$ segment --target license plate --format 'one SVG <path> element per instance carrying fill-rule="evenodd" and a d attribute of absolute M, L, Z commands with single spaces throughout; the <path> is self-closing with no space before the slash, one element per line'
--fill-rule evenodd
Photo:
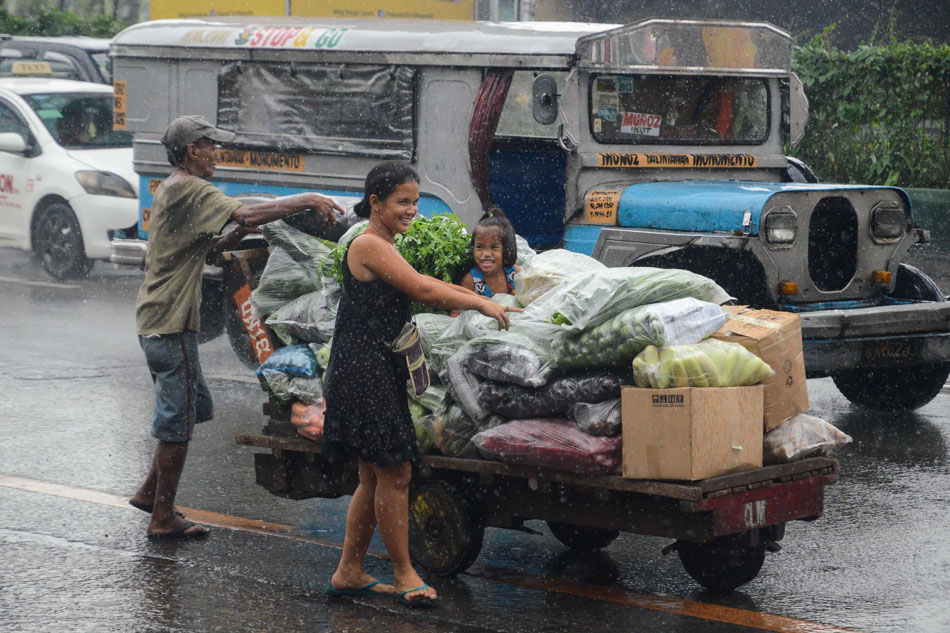
<path fill-rule="evenodd" d="M 862 357 L 865 364 L 884 363 L 897 363 L 916 360 L 920 353 L 921 345 L 919 341 L 887 341 L 883 342 L 875 342 L 866 344 L 864 348 Z"/>

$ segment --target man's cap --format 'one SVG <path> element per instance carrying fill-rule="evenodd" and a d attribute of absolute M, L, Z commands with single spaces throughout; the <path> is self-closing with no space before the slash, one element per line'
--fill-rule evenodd
<path fill-rule="evenodd" d="M 161 140 L 162 144 L 169 150 L 182 148 L 203 138 L 207 138 L 216 142 L 232 142 L 237 137 L 234 133 L 215 127 L 204 117 L 200 115 L 187 115 L 176 118 L 169 124 Z"/>

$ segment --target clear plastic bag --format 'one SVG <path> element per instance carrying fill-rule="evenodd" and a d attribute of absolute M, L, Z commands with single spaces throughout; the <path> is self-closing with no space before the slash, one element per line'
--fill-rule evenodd
<path fill-rule="evenodd" d="M 285 344 L 293 344 L 301 341 L 311 343 L 325 343 L 333 336 L 340 294 L 338 290 L 330 291 L 339 288 L 334 281 L 328 279 L 325 289 L 306 294 L 288 303 L 270 315 L 265 322 Z"/>
<path fill-rule="evenodd" d="M 622 425 L 621 412 L 621 399 L 618 398 L 595 403 L 577 403 L 569 409 L 567 417 L 578 429 L 590 435 L 599 436 L 615 436 L 620 433 Z"/>
<path fill-rule="evenodd" d="M 503 423 L 503 419 L 496 417 L 490 418 L 482 424 L 478 424 L 469 417 L 459 405 L 451 404 L 444 413 L 426 416 L 418 422 L 435 447 L 444 455 L 452 457 L 467 457 L 478 458 L 479 454 L 472 442 L 472 438 L 481 431 L 493 428 Z"/>
<path fill-rule="evenodd" d="M 605 270 L 606 266 L 589 256 L 562 249 L 552 249 L 535 255 L 527 261 L 515 278 L 514 282 L 517 299 L 523 306 L 527 306 L 571 276 L 577 274 L 577 271 Z"/>
<path fill-rule="evenodd" d="M 537 254 L 530 246 L 527 240 L 521 236 L 516 234 L 515 238 L 516 242 L 517 254 L 515 265 L 523 269 Z"/>
<path fill-rule="evenodd" d="M 297 401 L 307 404 L 313 404 L 320 401 L 323 397 L 323 384 L 319 377 L 308 378 L 302 377 L 294 377 L 282 372 L 271 369 L 264 369 L 259 372 L 267 384 L 268 389 L 276 400 L 282 403 Z"/>
<path fill-rule="evenodd" d="M 495 382 L 484 382 L 479 387 L 479 397 L 483 406 L 491 412 L 510 419 L 521 419 L 541 417 L 563 417 L 573 405 L 579 402 L 589 402 L 594 403 L 620 397 L 622 378 L 618 375 L 601 372 L 589 374 L 578 374 L 554 378 L 546 385 L 538 389 L 533 389 L 511 384 Z"/>
<path fill-rule="evenodd" d="M 494 334 L 476 338 L 465 344 L 453 358 L 459 358 L 463 366 L 470 372 L 483 378 L 535 388 L 545 385 L 555 370 L 556 366 L 551 350 L 533 338 L 512 328 L 508 331 L 501 331 Z"/>
<path fill-rule="evenodd" d="M 564 336 L 556 342 L 554 349 L 560 366 L 567 369 L 606 367 L 617 367 L 629 364 L 647 345 L 660 346 L 697 343 L 716 332 L 726 321 L 725 313 L 717 304 L 690 298 L 683 298 L 665 302 L 641 306 L 622 312 L 610 320 L 570 337 Z"/>
<path fill-rule="evenodd" d="M 843 446 L 851 442 L 852 438 L 821 418 L 804 414 L 799 414 L 784 421 L 777 427 L 766 433 L 764 439 L 763 461 L 767 464 L 785 463 L 812 456 L 828 456 Z"/>
<path fill-rule="evenodd" d="M 587 271 L 570 277 L 552 291 L 540 297 L 526 307 L 526 314 L 539 321 L 563 324 L 573 330 L 580 331 L 597 326 L 612 319 L 620 313 L 643 305 L 659 303 L 689 297 L 716 304 L 720 304 L 732 298 L 720 286 L 710 279 L 685 270 L 638 267 L 626 267 L 592 270 L 588 267 Z"/>
<path fill-rule="evenodd" d="M 754 385 L 775 373 L 765 362 L 740 344 L 709 339 L 690 345 L 674 345 L 660 348 L 650 345 L 634 359 L 632 364 L 635 384 L 640 387 L 661 389 L 679 387 L 729 387 Z"/>
<path fill-rule="evenodd" d="M 619 437 L 595 437 L 582 432 L 564 419 L 544 418 L 538 419 L 513 420 L 494 428 L 480 432 L 471 440 L 483 457 L 507 463 L 526 465 L 584 474 L 598 475 L 617 472 L 621 464 L 621 441 Z"/>
<path fill-rule="evenodd" d="M 279 247 L 285 251 L 292 259 L 314 271 L 319 271 L 329 258 L 333 243 L 306 233 L 291 226 L 283 220 L 278 220 L 261 226 L 261 233 L 269 245 Z"/>
<path fill-rule="evenodd" d="M 297 297 L 317 290 L 322 285 L 311 269 L 295 261 L 282 247 L 272 247 L 268 259 L 257 286 L 251 293 L 251 300 L 261 317 L 265 317 Z"/>
<path fill-rule="evenodd" d="M 291 405 L 291 414 L 290 421 L 295 426 L 298 433 L 304 437 L 311 440 L 318 441 L 322 438 L 323 433 L 325 409 L 326 409 L 325 401 L 322 397 L 318 402 L 310 404 L 305 404 L 301 402 L 293 402 Z"/>
<path fill-rule="evenodd" d="M 299 377 L 312 378 L 317 376 L 317 359 L 311 348 L 307 345 L 290 345 L 276 349 L 259 367 L 255 375 L 262 376 L 264 371 L 271 370 L 286 374 L 291 377 Z"/>

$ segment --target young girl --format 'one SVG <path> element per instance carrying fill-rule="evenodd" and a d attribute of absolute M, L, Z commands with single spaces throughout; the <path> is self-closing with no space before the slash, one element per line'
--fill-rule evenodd
<path fill-rule="evenodd" d="M 502 211 L 494 206 L 478 222 L 473 232 L 470 247 L 471 258 L 474 265 L 461 281 L 460 285 L 478 294 L 489 298 L 496 294 L 514 294 L 514 276 L 520 269 L 515 263 L 517 256 L 517 248 L 514 229 Z"/>
<path fill-rule="evenodd" d="M 415 272 L 393 246 L 395 236 L 406 231 L 416 214 L 419 195 L 418 176 L 406 163 L 386 162 L 375 166 L 366 177 L 364 197 L 354 211 L 370 221 L 364 233 L 351 240 L 343 259 L 344 291 L 338 312 L 325 390 L 326 404 L 322 453 L 330 460 L 358 460 L 359 484 L 349 505 L 342 556 L 326 593 L 333 595 L 393 595 L 398 603 L 408 606 L 431 604 L 437 597 L 435 590 L 423 582 L 408 560 L 408 492 L 412 463 L 420 458 L 408 406 L 405 361 L 385 347 L 397 335 L 410 314 L 412 300 L 442 309 L 475 309 L 499 322 L 499 327 L 508 327 L 507 308 L 464 289 Z M 395 586 L 383 584 L 364 571 L 363 561 L 377 523 L 393 566 Z"/>

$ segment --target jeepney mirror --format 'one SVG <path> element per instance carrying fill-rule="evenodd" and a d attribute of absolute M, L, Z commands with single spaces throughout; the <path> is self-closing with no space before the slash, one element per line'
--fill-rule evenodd
<path fill-rule="evenodd" d="M 544 125 L 549 125 L 555 122 L 558 114 L 557 89 L 556 79 L 550 75 L 541 75 L 535 78 L 533 85 L 533 116 L 538 123 Z"/>
<path fill-rule="evenodd" d="M 809 116 L 808 108 L 809 106 L 807 97 L 804 91 L 803 85 L 799 77 L 795 73 L 791 73 L 789 84 L 789 144 L 794 147 L 800 142 L 804 135 L 805 129 Z"/>

